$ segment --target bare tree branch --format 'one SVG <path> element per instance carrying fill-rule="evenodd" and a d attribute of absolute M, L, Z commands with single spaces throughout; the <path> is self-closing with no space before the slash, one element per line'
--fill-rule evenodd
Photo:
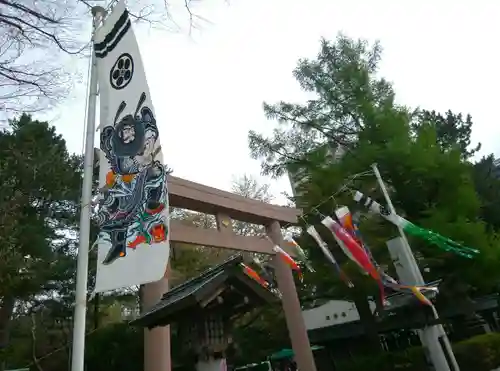
<path fill-rule="evenodd" d="M 42 367 L 41 366 L 36 354 L 36 342 L 37 344 L 36 335 L 36 316 L 33 312 L 31 315 L 32 326 L 31 330 L 32 340 L 32 359 L 34 364 L 37 368 L 38 371 L 44 371 Z"/>
<path fill-rule="evenodd" d="M 68 94 L 74 76 L 64 68 L 64 60 L 70 61 L 69 56 L 88 57 L 88 47 L 90 43 L 92 0 L 0 0 L 0 110 L 6 117 L 21 112 L 34 112 L 50 108 Z M 130 14 L 135 22 L 146 22 L 150 27 L 161 28 L 170 32 L 178 32 L 184 29 L 189 29 L 189 35 L 195 29 L 199 29 L 210 21 L 193 12 L 196 3 L 204 3 L 209 0 L 140 0 L 133 3 Z M 117 1 L 111 0 L 110 7 Z"/>
<path fill-rule="evenodd" d="M 9 113 L 28 112 L 33 112 L 49 108 L 66 95 L 71 85 L 71 76 L 63 68 L 61 61 L 63 54 L 80 54 L 86 47 L 86 40 L 81 37 L 88 8 L 78 1 L 46 0 L 42 2 L 35 0 L 0 0 L 0 110 L 8 117 Z"/>

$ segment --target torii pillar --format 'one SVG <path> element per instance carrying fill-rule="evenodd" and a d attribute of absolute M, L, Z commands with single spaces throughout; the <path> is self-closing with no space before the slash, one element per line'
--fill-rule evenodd
<path fill-rule="evenodd" d="M 307 370 L 316 371 L 315 363 L 306 328 L 292 272 L 290 268 L 279 256 L 275 255 L 272 260 L 275 270 L 275 274 L 279 289 L 282 295 L 282 303 L 286 321 L 295 357 L 299 370 Z M 267 232 L 270 237 L 278 246 L 282 245 L 283 239 L 279 222 L 274 221 L 267 228 Z"/>
<path fill-rule="evenodd" d="M 158 327 L 151 330 L 144 328 L 144 371 L 171 371 L 171 356 L 170 333 L 170 326 Z M 142 306 L 143 310 L 147 310 L 159 302 L 164 294 L 168 291 L 169 287 L 168 278 L 168 273 L 169 269 L 168 267 L 165 277 L 160 281 L 147 284 L 142 286 Z"/>

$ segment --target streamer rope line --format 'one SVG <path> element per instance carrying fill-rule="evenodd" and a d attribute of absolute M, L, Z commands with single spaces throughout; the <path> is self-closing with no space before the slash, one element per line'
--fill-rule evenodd
<path fill-rule="evenodd" d="M 374 173 L 370 170 L 358 173 L 357 173 L 347 178 L 346 182 L 336 191 L 329 196 L 322 200 L 317 204 L 306 212 L 301 214 L 299 217 L 307 226 L 308 224 L 304 218 L 313 214 L 322 214 L 319 212 L 319 208 L 324 205 L 328 202 L 335 199 L 335 197 L 344 192 L 351 190 L 350 186 L 356 179 L 373 174 Z M 281 227 L 282 229 L 286 229 L 294 225 L 293 223 L 289 223 Z"/>

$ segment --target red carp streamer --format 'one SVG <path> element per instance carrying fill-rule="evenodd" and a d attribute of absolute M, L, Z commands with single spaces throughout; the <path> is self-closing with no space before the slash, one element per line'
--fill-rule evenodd
<path fill-rule="evenodd" d="M 378 271 L 363 247 L 356 241 L 352 235 L 348 232 L 337 222 L 328 216 L 321 222 L 327 226 L 335 237 L 342 242 L 350 254 L 348 256 L 353 260 L 375 280 L 376 280 L 379 286 L 382 303 L 383 303 L 385 298 L 384 287 L 380 275 Z"/>

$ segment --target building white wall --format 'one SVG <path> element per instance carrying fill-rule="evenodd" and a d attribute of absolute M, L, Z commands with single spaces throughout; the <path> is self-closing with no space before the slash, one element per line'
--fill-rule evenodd
<path fill-rule="evenodd" d="M 324 304 L 315 308 L 302 311 L 303 316 L 307 330 L 310 330 L 356 321 L 360 319 L 359 314 L 353 302 L 341 300 L 331 300 Z M 370 302 L 373 311 L 375 308 L 375 304 Z"/>

